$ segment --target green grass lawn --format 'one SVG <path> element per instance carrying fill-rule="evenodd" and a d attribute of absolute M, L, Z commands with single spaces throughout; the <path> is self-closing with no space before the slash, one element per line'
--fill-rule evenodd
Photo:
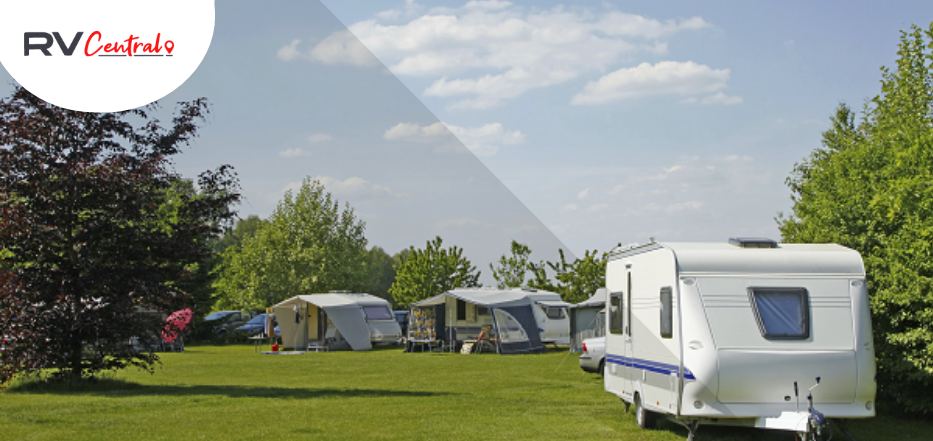
<path fill-rule="evenodd" d="M 153 375 L 129 369 L 90 387 L 68 391 L 16 384 L 0 396 L 0 440 L 158 439 L 183 440 L 384 439 L 428 440 L 569 439 L 683 440 L 687 432 L 672 423 L 663 422 L 659 430 L 645 431 L 638 428 L 631 413 L 625 414 L 620 400 L 603 391 L 601 377 L 580 371 L 575 355 L 564 352 L 517 356 L 440 354 L 406 354 L 395 348 L 356 353 L 350 352 L 318 353 L 293 356 L 256 355 L 251 346 L 189 346 L 188 352 L 162 354 L 163 364 Z M 933 439 L 933 423 L 882 416 L 852 424 L 852 433 L 860 440 Z M 703 427 L 698 434 L 699 440 L 794 440 L 793 433 L 726 428 Z"/>

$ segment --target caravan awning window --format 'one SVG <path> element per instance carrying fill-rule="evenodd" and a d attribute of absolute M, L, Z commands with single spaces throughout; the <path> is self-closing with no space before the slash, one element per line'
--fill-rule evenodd
<path fill-rule="evenodd" d="M 387 306 L 362 306 L 367 319 L 370 320 L 393 320 L 395 319 L 392 313 Z"/>
<path fill-rule="evenodd" d="M 758 324 L 763 337 L 767 339 L 808 339 L 810 326 L 809 319 L 809 313 L 808 294 L 806 288 L 760 288 L 754 287 L 748 289 Z"/>

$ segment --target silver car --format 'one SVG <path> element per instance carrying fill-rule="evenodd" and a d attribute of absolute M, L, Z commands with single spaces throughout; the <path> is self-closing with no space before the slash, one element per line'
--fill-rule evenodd
<path fill-rule="evenodd" d="M 583 353 L 579 358 L 580 367 L 585 371 L 596 373 L 603 375 L 605 363 L 606 345 L 606 337 L 597 337 L 595 338 L 585 339 L 582 344 Z"/>

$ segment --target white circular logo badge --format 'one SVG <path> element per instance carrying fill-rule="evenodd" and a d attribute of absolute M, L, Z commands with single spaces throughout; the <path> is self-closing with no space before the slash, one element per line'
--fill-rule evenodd
<path fill-rule="evenodd" d="M 0 62 L 17 82 L 35 95 L 59 107 L 86 112 L 115 112 L 143 106 L 163 97 L 177 88 L 193 73 L 207 53 L 213 34 L 215 16 L 213 0 L 110 1 L 71 1 L 9 1 L 0 3 Z"/>

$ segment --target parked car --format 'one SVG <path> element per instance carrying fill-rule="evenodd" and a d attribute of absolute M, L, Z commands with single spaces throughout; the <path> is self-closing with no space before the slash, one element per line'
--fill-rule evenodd
<path fill-rule="evenodd" d="M 606 344 L 606 337 L 595 337 L 597 338 L 584 339 L 582 345 L 583 353 L 579 358 L 580 367 L 585 371 L 596 373 L 603 375 L 605 366 Z"/>
<path fill-rule="evenodd" d="M 266 318 L 269 314 L 259 314 L 251 319 L 245 324 L 236 328 L 235 331 L 237 335 L 248 336 L 252 336 L 263 333 L 265 332 Z M 275 324 L 274 331 L 276 336 L 280 336 L 280 330 L 276 321 Z M 274 313 L 273 316 L 273 320 L 275 320 Z"/>
<path fill-rule="evenodd" d="M 225 335 L 230 331 L 235 329 L 240 326 L 244 325 L 251 318 L 248 314 L 241 311 L 218 311 L 205 316 L 204 325 L 210 328 L 214 334 L 221 335 Z"/>
<path fill-rule="evenodd" d="M 406 311 L 393 311 L 396 320 L 401 328 L 403 338 L 407 337 L 407 333 L 408 319 L 409 311 L 405 310 Z"/>

